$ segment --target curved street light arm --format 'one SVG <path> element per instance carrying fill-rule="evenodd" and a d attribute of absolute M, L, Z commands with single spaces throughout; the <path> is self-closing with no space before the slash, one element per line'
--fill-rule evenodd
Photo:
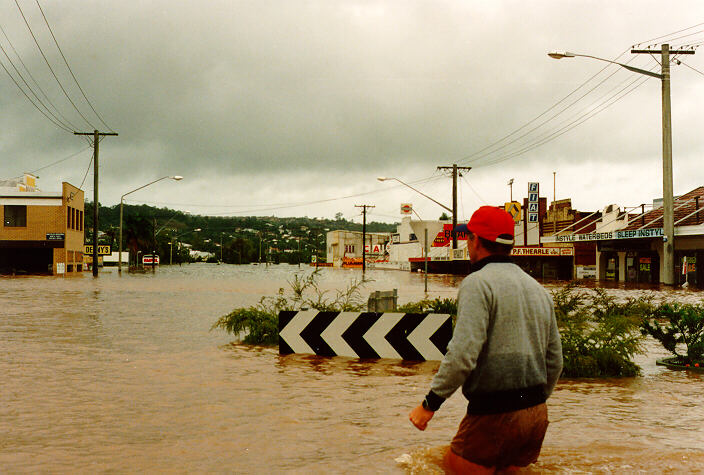
<path fill-rule="evenodd" d="M 663 75 L 654 72 L 631 66 L 603 58 L 598 57 L 591 55 L 573 53 L 565 51 L 564 52 L 558 51 L 553 51 L 548 53 L 548 57 L 549 56 L 554 59 L 558 59 L 576 57 L 582 57 L 589 58 L 617 65 L 622 67 L 630 71 L 645 75 L 659 79 L 663 79 Z"/>
<path fill-rule="evenodd" d="M 177 176 L 165 176 L 139 187 L 126 193 L 121 196 L 121 202 L 124 197 L 128 195 L 144 188 L 160 181 L 169 178 L 178 181 L 183 179 L 183 177 L 181 176 L 175 175 Z"/>
<path fill-rule="evenodd" d="M 120 224 L 119 229 L 118 262 L 118 272 L 121 276 L 122 260 L 122 240 L 123 218 L 123 209 L 124 197 L 132 193 L 165 179 L 169 178 L 179 182 L 184 177 L 177 175 L 173 176 L 164 176 L 137 188 L 126 193 L 121 196 L 120 203 Z"/>
<path fill-rule="evenodd" d="M 378 177 L 377 179 L 380 181 L 394 180 L 407 187 L 411 189 L 430 200 L 443 208 L 451 213 L 454 211 L 451 208 L 439 202 L 433 198 L 420 191 L 408 184 L 394 177 Z"/>

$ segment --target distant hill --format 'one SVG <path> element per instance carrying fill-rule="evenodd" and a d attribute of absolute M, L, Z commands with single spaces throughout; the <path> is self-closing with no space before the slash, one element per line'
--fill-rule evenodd
<path fill-rule="evenodd" d="M 153 247 L 161 257 L 161 263 L 186 261 L 187 252 L 183 248 L 184 242 L 194 249 L 213 253 L 217 259 L 232 263 L 244 263 L 267 259 L 279 262 L 310 262 L 312 254 L 324 259 L 326 252 L 326 232 L 334 230 L 345 230 L 362 231 L 362 225 L 343 219 L 324 219 L 303 217 L 217 216 L 194 215 L 167 208 L 159 208 L 146 205 L 123 205 L 123 250 L 130 248 L 149 253 Z M 102 244 L 110 244 L 115 252 L 118 246 L 120 206 L 116 205 L 111 207 L 99 206 L 100 240 Z M 87 243 L 92 239 L 93 217 L 93 202 L 85 202 L 85 226 Z M 367 232 L 395 232 L 397 224 L 371 222 L 367 224 Z"/>

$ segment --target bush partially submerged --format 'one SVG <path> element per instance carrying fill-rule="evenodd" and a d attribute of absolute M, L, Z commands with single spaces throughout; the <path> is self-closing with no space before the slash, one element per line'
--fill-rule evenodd
<path fill-rule="evenodd" d="M 704 364 L 704 305 L 682 304 L 670 302 L 661 305 L 651 311 L 643 321 L 641 327 L 642 332 L 653 337 L 677 358 L 677 362 L 684 365 L 697 363 Z M 684 353 L 678 352 L 678 347 L 684 347 Z"/>
<path fill-rule="evenodd" d="M 588 290 L 578 289 L 574 283 L 552 292 L 563 349 L 564 368 L 563 377 L 609 377 L 638 375 L 640 369 L 631 359 L 642 350 L 643 335 L 638 329 L 646 316 L 670 318 L 670 327 L 661 327 L 654 323 L 650 331 L 657 332 L 672 351 L 678 343 L 683 343 L 688 347 L 687 357 L 704 354 L 704 307 L 681 306 L 659 307 L 657 313 L 650 297 L 631 298 L 621 303 L 601 289 Z M 220 328 L 230 333 L 243 336 L 243 343 L 273 345 L 278 343 L 278 315 L 280 311 L 291 310 L 296 311 L 306 308 L 322 311 L 361 311 L 365 304 L 360 292 L 367 280 L 353 280 L 344 290 L 336 291 L 334 295 L 320 289 L 318 282 L 321 273 L 317 270 L 308 276 L 296 275 L 289 283 L 290 288 L 288 294 L 282 287 L 275 296 L 263 297 L 257 305 L 245 308 L 238 308 L 220 318 L 211 329 Z M 450 314 L 455 320 L 457 312 L 457 300 L 450 298 L 435 298 L 411 302 L 398 307 L 397 312 Z"/>
<path fill-rule="evenodd" d="M 397 312 L 408 313 L 426 313 L 428 312 L 442 314 L 448 314 L 452 316 L 454 322 L 456 318 L 457 312 L 457 299 L 445 298 L 443 299 L 438 297 L 434 299 L 425 299 L 415 302 L 410 302 L 397 307 Z"/>
<path fill-rule="evenodd" d="M 650 297 L 630 298 L 625 303 L 620 303 L 602 289 L 578 290 L 573 283 L 565 287 L 552 292 L 555 306 L 556 317 L 561 336 L 564 368 L 563 377 L 599 377 L 632 376 L 639 374 L 640 369 L 632 360 L 634 355 L 641 352 L 643 337 L 638 330 L 643 316 L 653 309 Z"/>
<path fill-rule="evenodd" d="M 238 308 L 223 316 L 213 325 L 211 329 L 220 328 L 234 335 L 244 335 L 243 342 L 249 344 L 276 345 L 278 342 L 278 313 L 274 313 L 255 306 L 245 308 Z"/>
<path fill-rule="evenodd" d="M 235 335 L 243 335 L 243 342 L 249 344 L 277 345 L 278 341 L 278 316 L 280 311 L 296 311 L 308 308 L 320 311 L 361 311 L 365 303 L 361 296 L 361 288 L 371 280 L 365 279 L 353 279 L 345 289 L 336 291 L 334 296 L 329 295 L 329 291 L 320 289 L 318 282 L 321 270 L 317 269 L 307 276 L 294 275 L 293 280 L 288 282 L 290 287 L 288 295 L 284 288 L 280 288 L 276 295 L 262 297 L 257 305 L 244 308 L 237 308 L 223 316 L 214 323 L 210 330 L 219 328 Z"/>

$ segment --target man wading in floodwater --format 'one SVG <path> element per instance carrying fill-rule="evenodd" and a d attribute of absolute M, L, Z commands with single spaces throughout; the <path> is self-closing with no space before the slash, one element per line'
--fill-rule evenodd
<path fill-rule="evenodd" d="M 467 411 L 452 442 L 445 459 L 448 469 L 458 473 L 480 473 L 526 466 L 537 461 L 548 424 L 546 400 L 552 392 L 562 370 L 562 350 L 551 297 L 545 289 L 510 260 L 514 236 L 514 220 L 509 214 L 498 208 L 483 206 L 473 214 L 468 224 L 468 250 L 473 271 L 462 281 L 458 295 L 458 312 L 456 324 L 447 352 L 431 384 L 431 389 L 421 404 L 410 412 L 410 420 L 418 429 L 423 430 L 444 401 L 460 386 L 469 403 Z"/>

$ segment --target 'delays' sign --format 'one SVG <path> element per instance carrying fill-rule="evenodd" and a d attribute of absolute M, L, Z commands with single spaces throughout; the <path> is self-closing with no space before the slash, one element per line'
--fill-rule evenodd
<path fill-rule="evenodd" d="M 562 235 L 550 236 L 557 242 L 572 242 L 589 241 L 612 240 L 626 239 L 645 238 L 655 238 L 663 236 L 663 228 L 654 228 L 652 229 L 624 230 L 603 232 L 595 232 L 583 234 Z M 552 239 L 543 238 L 544 241 L 551 241 Z"/>
<path fill-rule="evenodd" d="M 391 358 L 418 361 L 442 359 L 452 335 L 452 320 L 448 314 L 425 314 L 403 313 L 291 311 L 281 311 L 279 315 L 279 352 L 283 354 L 298 353 L 313 354 L 321 356 L 343 356 L 363 358 Z"/>

